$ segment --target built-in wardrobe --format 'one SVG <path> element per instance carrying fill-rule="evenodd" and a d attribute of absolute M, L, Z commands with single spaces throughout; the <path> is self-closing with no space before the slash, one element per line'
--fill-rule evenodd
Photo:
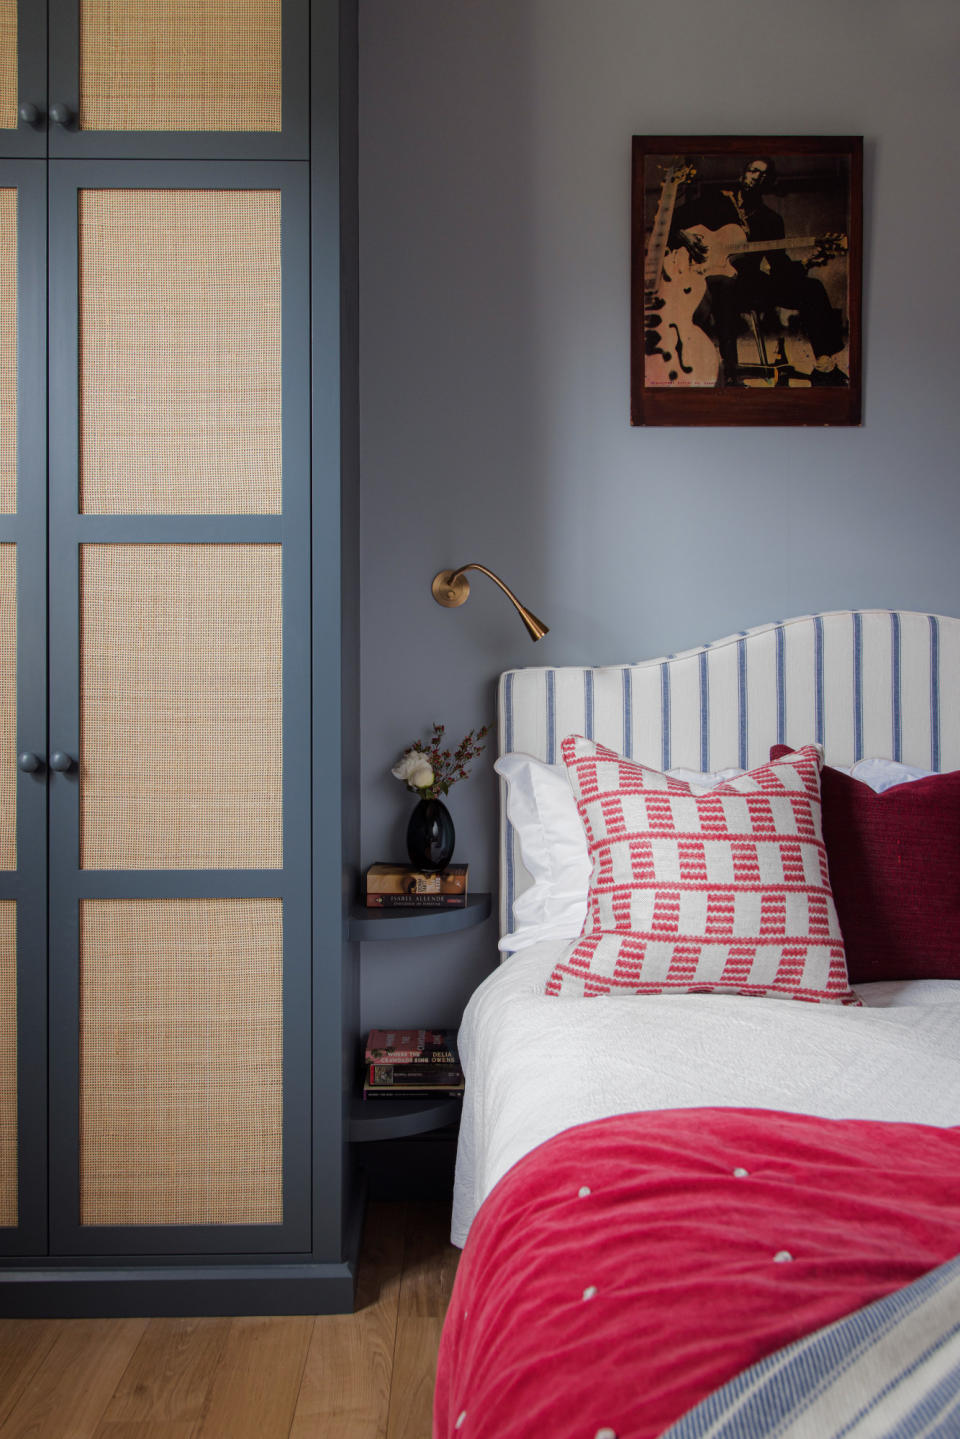
<path fill-rule="evenodd" d="M 357 1020 L 343 915 L 352 873 L 356 717 L 355 12 L 340 0 L 0 0 L 0 1313 L 103 1314 L 330 1312 L 350 1308 L 357 1214 L 346 1162 L 345 1084 Z"/>

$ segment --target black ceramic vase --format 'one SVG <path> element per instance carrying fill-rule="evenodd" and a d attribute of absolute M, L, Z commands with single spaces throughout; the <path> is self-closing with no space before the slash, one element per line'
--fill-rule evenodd
<path fill-rule="evenodd" d="M 453 854 L 455 842 L 455 830 L 451 815 L 442 801 L 436 798 L 419 800 L 412 812 L 409 820 L 406 839 L 409 858 L 414 869 L 430 872 L 441 872 L 449 863 Z"/>

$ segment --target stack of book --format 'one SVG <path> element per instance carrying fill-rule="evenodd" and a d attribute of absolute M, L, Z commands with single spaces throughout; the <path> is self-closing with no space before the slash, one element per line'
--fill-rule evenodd
<path fill-rule="evenodd" d="M 450 864 L 440 873 L 423 872 L 401 864 L 379 862 L 370 866 L 366 874 L 366 906 L 401 909 L 466 907 L 467 898 L 468 864 Z"/>
<path fill-rule="evenodd" d="M 392 1098 L 396 1099 L 458 1097 L 464 1093 L 464 1078 L 456 1047 L 456 1031 L 420 1029 L 416 1030 L 372 1030 L 367 1038 L 365 1051 L 364 1098 Z"/>

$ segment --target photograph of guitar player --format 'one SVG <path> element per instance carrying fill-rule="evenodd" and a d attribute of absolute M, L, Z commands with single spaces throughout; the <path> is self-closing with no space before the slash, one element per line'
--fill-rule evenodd
<path fill-rule="evenodd" d="M 657 270 L 657 284 L 647 294 L 645 384 L 659 385 L 820 387 L 849 385 L 845 351 L 845 235 L 835 230 L 817 235 L 807 231 L 825 220 L 844 223 L 829 199 L 843 190 L 824 176 L 823 194 L 808 167 L 781 183 L 772 157 L 746 157 L 734 179 L 703 179 L 677 187 L 669 222 L 659 213 L 664 248 Z M 819 276 L 829 265 L 832 295 Z M 660 211 L 669 192 L 669 183 L 661 183 Z M 792 233 L 788 234 L 783 210 L 789 215 Z M 736 156 L 720 159 L 729 166 Z"/>

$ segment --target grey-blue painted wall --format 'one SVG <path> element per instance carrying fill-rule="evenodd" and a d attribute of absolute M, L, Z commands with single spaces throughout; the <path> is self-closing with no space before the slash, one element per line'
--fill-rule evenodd
<path fill-rule="evenodd" d="M 362 862 L 401 857 L 409 797 L 387 771 L 401 748 L 441 718 L 454 738 L 493 715 L 496 675 L 514 665 L 621 662 L 679 649 L 770 619 L 817 609 L 880 605 L 960 614 L 958 445 L 957 94 L 960 18 L 958 0 L 682 0 L 360 0 L 360 248 L 362 671 Z M 863 134 L 865 142 L 865 418 L 862 428 L 833 430 L 637 429 L 628 425 L 629 137 L 639 133 Z M 448 940 L 363 947 L 362 1011 L 364 1023 L 456 1022 L 464 997 L 495 961 L 494 923 Z M 458 830 L 457 858 L 470 861 L 474 888 L 495 888 L 497 787 L 489 753 L 449 797 Z M 481 575 L 464 610 L 439 609 L 428 588 L 436 570 L 475 560 L 496 569 L 552 630 L 534 647 L 503 597 Z"/>

